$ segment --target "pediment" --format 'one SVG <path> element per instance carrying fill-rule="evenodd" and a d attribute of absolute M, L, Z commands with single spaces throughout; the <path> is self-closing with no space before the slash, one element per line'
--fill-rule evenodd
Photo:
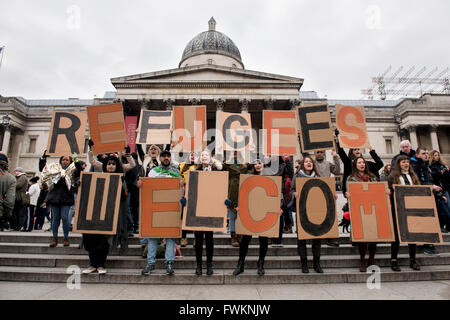
<path fill-rule="evenodd" d="M 182 68 L 146 73 L 122 77 L 112 78 L 111 83 L 116 84 L 158 82 L 201 82 L 205 81 L 232 82 L 261 82 L 296 83 L 303 84 L 303 79 L 267 73 L 255 71 L 225 67 L 213 65 L 201 65 Z"/>

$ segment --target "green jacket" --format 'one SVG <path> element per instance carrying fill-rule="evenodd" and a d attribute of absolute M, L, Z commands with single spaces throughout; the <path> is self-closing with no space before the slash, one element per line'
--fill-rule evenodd
<path fill-rule="evenodd" d="M 4 217 L 9 216 L 11 212 L 14 207 L 15 202 L 16 186 L 16 178 L 11 174 L 6 171 L 0 170 L 0 217 Z"/>
<path fill-rule="evenodd" d="M 231 202 L 231 208 L 237 207 L 238 202 L 239 188 L 240 178 L 240 174 L 247 174 L 249 169 L 249 164 L 223 164 L 223 170 L 229 172 L 229 179 L 228 198 Z"/>

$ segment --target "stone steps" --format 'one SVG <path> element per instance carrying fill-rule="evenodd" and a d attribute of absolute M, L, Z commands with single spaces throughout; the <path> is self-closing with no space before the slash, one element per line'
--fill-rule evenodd
<path fill-rule="evenodd" d="M 65 247 L 61 244 L 54 248 L 50 248 L 47 243 L 0 243 L 0 253 L 42 254 L 61 255 L 87 255 L 86 249 L 80 249 L 78 244 L 72 244 L 68 247 Z M 322 256 L 333 255 L 355 255 L 359 256 L 358 249 L 350 244 L 341 244 L 340 247 L 333 247 L 322 244 L 321 253 Z M 286 245 L 282 247 L 273 247 L 269 246 L 267 256 L 298 256 L 297 245 Z M 228 245 L 214 245 L 214 256 L 222 256 L 237 257 L 239 254 L 239 248 Z M 141 245 L 129 245 L 127 256 L 141 256 L 143 251 Z M 377 247 L 377 254 L 390 254 L 391 250 L 390 244 L 379 244 Z M 191 246 L 181 248 L 183 256 L 195 256 L 195 249 Z M 259 245 L 249 245 L 248 256 L 259 256 Z M 450 253 L 450 242 L 443 245 L 435 246 L 440 253 Z M 409 248 L 405 245 L 401 245 L 398 253 L 407 253 Z M 312 255 L 311 245 L 307 245 L 308 255 Z M 422 246 L 417 246 L 417 253 L 423 253 Z M 114 249 L 111 255 L 118 255 L 120 250 Z"/>
<path fill-rule="evenodd" d="M 18 254 L 0 253 L 1 266 L 35 267 L 66 268 L 73 265 L 77 265 L 81 267 L 87 267 L 89 263 L 88 255 L 59 255 L 37 254 Z M 321 257 L 321 265 L 324 269 L 329 268 L 359 268 L 359 256 L 354 255 L 344 256 L 346 255 L 335 256 L 327 255 Z M 142 269 L 147 264 L 145 259 L 141 257 L 123 256 L 116 256 L 110 255 L 107 260 L 107 267 L 115 269 Z M 267 256 L 265 262 L 265 268 L 274 269 L 295 269 L 300 267 L 300 261 L 298 256 Z M 450 265 L 450 253 L 444 253 L 439 256 L 429 256 L 422 254 L 417 254 L 417 261 L 421 266 L 442 265 Z M 221 269 L 234 269 L 237 263 L 238 257 L 214 256 L 214 267 Z M 194 270 L 196 265 L 195 257 L 191 256 L 176 259 L 175 263 L 176 269 L 187 269 Z M 376 254 L 375 264 L 381 267 L 390 267 L 390 254 Z M 409 257 L 407 253 L 398 255 L 399 266 L 409 266 Z M 246 266 L 250 268 L 256 268 L 258 256 L 248 256 L 246 260 Z M 157 259 L 156 268 L 164 268 L 163 259 Z M 312 258 L 310 255 L 309 260 L 310 267 L 312 268 Z M 205 261 L 203 266 L 206 267 Z"/>
<path fill-rule="evenodd" d="M 318 274 L 311 270 L 309 274 L 303 274 L 300 269 L 266 269 L 265 276 L 258 276 L 255 269 L 247 268 L 244 273 L 238 276 L 233 276 L 231 270 L 215 268 L 213 276 L 196 276 L 192 270 L 175 269 L 175 275 L 167 276 L 164 269 L 157 269 L 154 274 L 147 276 L 142 276 L 139 269 L 119 269 L 109 268 L 107 274 L 103 275 L 94 274 L 80 275 L 81 283 L 139 284 L 189 285 L 196 284 L 206 285 L 239 284 L 314 284 L 337 283 L 363 283 L 367 282 L 369 274 L 359 272 L 353 268 L 337 268 L 328 270 L 323 274 Z M 66 268 L 30 267 L 20 267 L 0 266 L 0 280 L 6 281 L 61 282 L 67 282 L 72 273 L 66 273 Z M 381 282 L 404 281 L 433 281 L 450 279 L 450 265 L 441 266 L 423 266 L 421 271 L 414 271 L 409 268 L 403 268 L 403 272 L 394 272 L 389 268 L 381 268 Z"/>
<path fill-rule="evenodd" d="M 324 240 L 321 251 L 321 264 L 325 274 L 316 274 L 312 267 L 312 256 L 310 240 L 307 245 L 310 270 L 310 274 L 302 274 L 300 268 L 300 260 L 298 256 L 296 234 L 284 234 L 283 241 L 285 247 L 273 247 L 269 245 L 265 263 L 266 275 L 262 277 L 257 275 L 256 268 L 259 252 L 258 238 L 254 237 L 250 245 L 246 262 L 246 272 L 236 277 L 231 274 L 238 261 L 239 248 L 231 247 L 229 234 L 214 234 L 214 276 L 204 276 L 199 277 L 195 275 L 195 252 L 193 246 L 193 234 L 188 234 L 189 245 L 181 249 L 184 257 L 175 259 L 175 275 L 171 277 L 165 274 L 164 259 L 157 259 L 156 273 L 149 276 L 141 276 L 140 271 L 146 264 L 146 259 L 142 257 L 142 248 L 137 237 L 129 237 L 129 250 L 127 256 L 119 256 L 117 248 L 108 256 L 107 263 L 108 274 L 104 275 L 93 274 L 80 276 L 82 283 L 129 283 L 162 284 L 282 284 L 366 282 L 370 274 L 359 272 L 359 255 L 357 247 L 353 247 L 347 234 L 339 237 L 340 247 L 327 246 Z M 59 245 L 55 248 L 48 247 L 50 233 L 36 231 L 31 233 L 15 232 L 0 232 L 0 281 L 66 282 L 70 275 L 66 273 L 69 266 L 77 266 L 82 269 L 88 266 L 89 261 L 86 249 L 80 249 L 81 235 L 70 233 L 71 246 L 63 248 L 61 236 Z M 413 271 L 409 266 L 408 246 L 401 244 L 399 254 L 399 264 L 402 268 L 402 272 L 393 272 L 390 267 L 390 243 L 378 244 L 375 262 L 382 270 L 381 281 L 392 281 L 450 280 L 450 235 L 444 234 L 444 244 L 436 247 L 442 254 L 439 256 L 424 255 L 420 245 L 417 251 L 417 260 L 421 267 L 421 271 Z"/>

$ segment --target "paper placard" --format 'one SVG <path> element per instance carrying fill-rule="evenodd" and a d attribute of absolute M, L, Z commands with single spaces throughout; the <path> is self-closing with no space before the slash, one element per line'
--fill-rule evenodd
<path fill-rule="evenodd" d="M 47 154 L 56 156 L 69 155 L 76 153 L 79 155 L 83 153 L 87 120 L 87 114 L 83 112 L 73 113 L 74 112 L 54 111 L 53 112 L 47 148 Z"/>

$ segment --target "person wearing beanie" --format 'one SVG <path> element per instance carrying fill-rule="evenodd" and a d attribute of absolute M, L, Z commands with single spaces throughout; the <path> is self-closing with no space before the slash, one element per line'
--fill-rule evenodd
<path fill-rule="evenodd" d="M 0 152 L 0 194 L 2 195 L 0 198 L 0 231 L 2 231 L 9 228 L 9 222 L 10 222 L 15 202 L 16 179 L 13 175 L 8 172 L 8 157 L 4 152 Z"/>

